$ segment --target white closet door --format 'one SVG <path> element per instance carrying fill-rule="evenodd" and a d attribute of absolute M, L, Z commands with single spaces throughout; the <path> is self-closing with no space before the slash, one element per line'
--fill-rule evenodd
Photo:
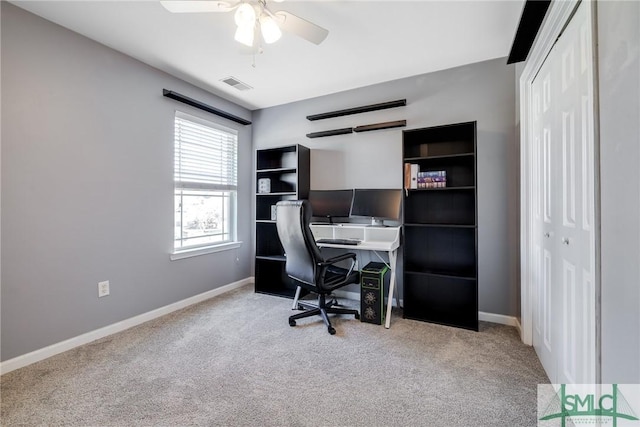
<path fill-rule="evenodd" d="M 590 25 L 588 5 L 581 4 L 547 58 L 533 84 L 534 137 L 535 157 L 539 156 L 539 203 L 531 206 L 541 214 L 534 213 L 537 237 L 533 241 L 534 249 L 533 253 L 539 275 L 535 286 L 533 340 L 536 351 L 552 382 L 557 383 L 595 383 L 595 301 L 594 276 L 595 260 L 593 122 L 593 86 Z M 535 105 L 539 93 L 541 107 Z"/>
<path fill-rule="evenodd" d="M 594 288 L 595 250 L 594 209 L 593 117 L 593 85 L 591 47 L 591 27 L 588 17 L 588 4 L 582 4 L 557 43 L 560 66 L 560 88 L 557 118 L 560 131 L 560 152 L 556 152 L 561 170 L 561 188 L 557 188 L 560 202 L 557 235 L 559 246 L 558 254 L 559 282 L 561 286 L 561 303 L 558 309 L 561 314 L 561 357 L 559 362 L 557 383 L 595 383 L 595 292 Z"/>
<path fill-rule="evenodd" d="M 553 154 L 552 149 L 555 145 L 555 109 L 553 108 L 551 95 L 556 84 L 553 56 L 553 50 L 540 70 L 532 85 L 533 137 L 533 160 L 532 195 L 535 199 L 532 204 L 534 223 L 534 230 L 532 242 L 534 249 L 532 253 L 534 259 L 533 263 L 536 276 L 534 280 L 533 345 L 550 379 L 556 377 L 556 369 L 555 356 L 557 352 L 555 343 L 557 331 L 552 326 L 555 319 L 552 302 L 558 297 L 552 294 L 555 289 L 552 285 L 555 276 L 553 272 L 556 260 L 554 242 L 555 202 L 553 189 L 557 174 L 554 168 L 558 162 L 552 162 Z"/>

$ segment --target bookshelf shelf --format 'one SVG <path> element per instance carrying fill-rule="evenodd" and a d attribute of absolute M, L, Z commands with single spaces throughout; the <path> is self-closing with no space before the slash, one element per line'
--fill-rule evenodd
<path fill-rule="evenodd" d="M 460 153 L 462 154 L 442 155 L 436 156 L 414 157 L 405 158 L 405 162 L 415 162 L 431 160 L 446 159 L 466 157 L 472 156 L 471 157 L 475 156 L 475 153 Z"/>
<path fill-rule="evenodd" d="M 474 272 L 470 271 L 465 274 L 464 272 L 441 270 L 433 270 L 423 271 L 419 270 L 417 271 L 411 270 L 407 270 L 407 273 L 417 275 L 433 276 L 442 277 L 452 278 L 470 281 L 475 281 L 476 279 Z"/>
<path fill-rule="evenodd" d="M 473 186 L 460 186 L 456 187 L 451 186 L 447 187 L 435 188 L 425 188 L 409 189 L 410 192 L 434 191 L 442 191 L 461 190 L 469 190 L 473 191 L 477 187 Z"/>
<path fill-rule="evenodd" d="M 256 172 L 258 176 L 262 176 L 263 175 L 267 176 L 273 174 L 291 173 L 295 174 L 297 169 L 293 168 L 275 168 L 273 169 L 269 169 L 257 170 Z"/>
<path fill-rule="evenodd" d="M 295 195 L 298 193 L 294 192 L 272 192 L 270 193 L 256 193 L 256 196 L 265 197 L 282 196 L 291 195 Z"/>
<path fill-rule="evenodd" d="M 460 224 L 440 223 L 405 223 L 404 226 L 409 227 L 420 227 L 424 228 L 431 227 L 437 227 L 458 228 L 474 228 L 478 227 L 474 224 Z"/>
<path fill-rule="evenodd" d="M 405 183 L 411 184 L 413 177 L 422 177 L 421 186 L 433 185 L 433 188 L 414 188 L 404 192 L 404 289 L 405 299 L 404 316 L 408 318 L 474 330 L 478 330 L 477 244 L 476 122 L 464 123 L 403 131 L 403 161 L 410 175 L 405 177 Z"/>

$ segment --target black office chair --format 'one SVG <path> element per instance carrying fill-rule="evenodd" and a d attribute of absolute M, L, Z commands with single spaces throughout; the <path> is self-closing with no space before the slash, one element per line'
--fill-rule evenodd
<path fill-rule="evenodd" d="M 328 314 L 345 314 L 354 315 L 356 319 L 360 318 L 358 311 L 353 309 L 337 308 L 335 300 L 327 302 L 326 298 L 334 290 L 352 283 L 359 283 L 359 272 L 354 269 L 356 257 L 355 253 L 347 253 L 328 259 L 324 258 L 316 244 L 309 226 L 311 215 L 311 210 L 308 200 L 290 200 L 277 203 L 276 219 L 278 234 L 286 255 L 286 273 L 296 284 L 318 295 L 318 302 L 316 306 L 303 301 L 298 302 L 299 308 L 308 310 L 289 317 L 289 326 L 295 326 L 297 319 L 318 315 L 322 316 L 330 334 L 335 334 L 335 330 L 331 324 Z M 351 265 L 348 269 L 339 267 L 334 264 L 351 259 Z"/>

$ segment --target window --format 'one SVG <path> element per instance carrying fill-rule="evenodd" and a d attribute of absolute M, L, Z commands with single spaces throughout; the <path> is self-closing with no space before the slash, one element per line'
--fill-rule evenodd
<path fill-rule="evenodd" d="M 179 112 L 175 113 L 175 157 L 174 170 L 175 192 L 175 224 L 174 252 L 205 247 L 214 247 L 236 241 L 237 151 L 237 131 Z"/>

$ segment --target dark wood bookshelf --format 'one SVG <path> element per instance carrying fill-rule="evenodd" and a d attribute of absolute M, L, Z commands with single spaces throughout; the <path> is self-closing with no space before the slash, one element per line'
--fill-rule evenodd
<path fill-rule="evenodd" d="M 403 163 L 418 164 L 420 172 L 446 171 L 446 186 L 437 188 L 414 188 L 405 192 L 403 204 L 404 264 L 404 317 L 424 321 L 474 330 L 478 331 L 477 232 L 477 211 L 476 122 L 463 123 L 403 131 Z"/>
<path fill-rule="evenodd" d="M 270 191 L 256 194 L 256 228 L 255 287 L 256 292 L 284 297 L 293 298 L 297 287 L 292 284 L 285 271 L 285 260 L 284 251 L 277 233 L 276 222 L 272 215 L 272 207 L 282 200 L 295 200 L 308 198 L 310 180 L 310 149 L 301 145 L 291 145 L 282 147 L 260 150 L 256 151 L 256 189 L 260 189 L 258 183 L 260 179 L 268 179 L 270 183 Z"/>

